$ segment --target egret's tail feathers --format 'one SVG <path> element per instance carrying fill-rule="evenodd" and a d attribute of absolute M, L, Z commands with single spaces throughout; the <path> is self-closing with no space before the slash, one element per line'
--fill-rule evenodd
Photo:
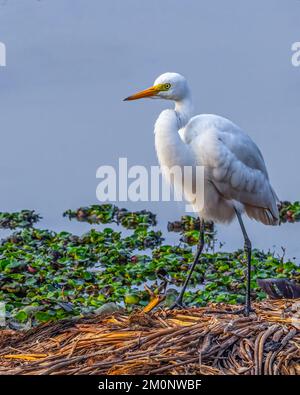
<path fill-rule="evenodd" d="M 264 208 L 245 205 L 245 211 L 249 218 L 254 219 L 266 225 L 278 225 L 279 221 L 279 215 L 278 210 L 274 212 L 273 212 L 269 209 Z"/>

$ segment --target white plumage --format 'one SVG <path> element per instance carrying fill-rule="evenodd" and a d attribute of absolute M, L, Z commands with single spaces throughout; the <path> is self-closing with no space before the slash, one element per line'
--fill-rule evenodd
<path fill-rule="evenodd" d="M 279 215 L 277 205 L 277 197 L 271 185 L 263 157 L 259 149 L 252 139 L 236 125 L 229 120 L 220 116 L 208 114 L 193 116 L 193 110 L 190 90 L 184 77 L 176 73 L 165 73 L 156 79 L 152 87 L 128 97 L 124 100 L 134 100 L 146 97 L 167 99 L 175 102 L 175 108 L 162 111 L 155 124 L 155 146 L 159 162 L 166 177 L 174 181 L 174 186 L 184 190 L 186 199 L 193 204 L 194 209 L 199 215 L 201 219 L 199 243 L 193 264 L 174 307 L 182 305 L 183 296 L 192 273 L 198 261 L 204 246 L 204 220 L 211 220 L 218 222 L 230 222 L 236 214 L 244 237 L 247 260 L 247 288 L 244 308 L 233 313 L 243 313 L 247 315 L 251 312 L 251 243 L 243 223 L 241 215 L 244 211 L 249 217 L 268 225 L 278 225 Z M 178 166 L 182 169 L 181 173 L 184 174 L 184 167 L 190 166 L 194 169 L 198 166 L 204 167 L 204 193 L 202 201 L 195 199 L 195 188 L 186 188 L 184 177 L 176 178 L 171 178 L 169 169 Z M 194 174 L 193 182 L 195 185 L 196 179 Z"/>
<path fill-rule="evenodd" d="M 270 183 L 263 157 L 259 149 L 250 137 L 237 126 L 228 119 L 213 114 L 204 114 L 191 117 L 192 105 L 188 87 L 183 97 L 171 94 L 175 103 L 175 110 L 164 110 L 157 119 L 155 126 L 155 145 L 158 159 L 162 167 L 183 166 L 205 166 L 204 203 L 199 210 L 195 207 L 201 218 L 218 222 L 230 222 L 235 216 L 234 207 L 241 212 L 245 211 L 248 216 L 268 225 L 274 225 L 278 223 L 277 197 Z M 162 84 L 168 82 L 176 88 L 176 81 L 184 78 L 174 73 L 165 73 L 155 81 L 155 85 Z"/>

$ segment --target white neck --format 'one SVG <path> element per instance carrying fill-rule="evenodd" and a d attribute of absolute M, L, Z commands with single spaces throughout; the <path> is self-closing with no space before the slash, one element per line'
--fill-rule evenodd
<path fill-rule="evenodd" d="M 169 109 L 162 112 L 159 116 L 155 124 L 155 146 L 159 162 L 161 166 L 171 167 L 176 165 L 183 166 L 187 166 L 191 165 L 192 157 L 189 151 L 190 148 L 183 142 L 178 132 L 182 128 L 187 124 L 192 114 L 192 102 L 189 94 L 182 100 L 176 101 L 174 110 Z"/>
<path fill-rule="evenodd" d="M 185 98 L 179 101 L 175 101 L 175 112 L 176 112 L 179 123 L 179 129 L 183 127 L 187 124 L 191 117 L 193 113 L 193 106 L 191 97 L 190 93 L 188 93 Z"/>

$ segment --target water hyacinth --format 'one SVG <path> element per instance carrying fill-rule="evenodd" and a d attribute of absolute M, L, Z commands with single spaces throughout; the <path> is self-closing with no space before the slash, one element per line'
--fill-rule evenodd
<path fill-rule="evenodd" d="M 284 201 L 279 204 L 280 220 L 282 223 L 289 222 L 296 222 L 300 220 L 300 202 L 298 201 L 292 203 L 288 201 Z"/>
<path fill-rule="evenodd" d="M 13 213 L 1 212 L 0 215 L 0 228 L 9 229 L 22 228 L 29 227 L 38 222 L 41 218 L 39 214 L 35 213 L 35 211 L 33 210 L 21 210 L 23 211 Z"/>
<path fill-rule="evenodd" d="M 63 216 L 67 217 L 70 219 L 76 219 L 82 222 L 87 222 L 93 224 L 93 223 L 98 224 L 114 223 L 120 224 L 124 227 L 128 229 L 134 229 L 138 227 L 147 227 L 156 225 L 156 216 L 149 211 L 144 210 L 135 212 L 130 212 L 124 208 L 120 209 L 114 205 L 110 204 L 104 204 L 102 205 L 92 205 L 88 207 L 81 207 L 75 211 L 69 210 L 63 213 Z"/>
<path fill-rule="evenodd" d="M 178 245 L 164 244 L 163 233 L 155 228 L 156 222 L 155 215 L 147 211 L 132 212 L 106 204 L 66 211 L 63 216 L 97 224 L 117 223 L 120 227 L 115 230 L 107 226 L 100 230 L 91 228 L 87 233 L 80 236 L 67 232 L 57 232 L 35 228 L 33 224 L 40 218 L 36 213 L 25 210 L 19 213 L 7 214 L 0 214 L 0 218 L 11 219 L 13 228 L 21 228 L 0 241 L 0 300 L 6 303 L 7 326 L 14 328 L 23 328 L 43 322 L 74 316 L 90 314 L 108 303 L 113 303 L 129 310 L 147 305 L 152 295 L 165 289 L 162 306 L 170 305 L 183 282 L 193 257 L 192 245 L 196 242 L 199 232 L 196 218 L 186 216 L 172 225 L 169 230 L 180 230 Z M 210 302 L 242 303 L 245 295 L 244 274 L 244 255 L 242 250 L 231 253 L 219 252 L 207 248 L 192 276 L 190 287 L 186 293 L 186 302 L 193 306 L 203 306 Z M 257 284 L 257 279 L 276 278 L 287 278 L 300 281 L 300 269 L 295 262 L 283 260 L 270 253 L 254 250 L 252 260 L 253 271 L 252 280 L 252 297 L 258 300 L 264 299 L 266 295 Z M 216 234 L 212 224 L 207 224 L 208 241 L 215 240 Z M 122 234 L 122 228 L 126 229 L 125 235 Z"/>

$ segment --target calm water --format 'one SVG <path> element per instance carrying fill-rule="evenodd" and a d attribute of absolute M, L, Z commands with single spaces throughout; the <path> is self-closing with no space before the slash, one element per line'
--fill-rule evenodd
<path fill-rule="evenodd" d="M 245 129 L 259 145 L 265 157 L 272 182 L 280 198 L 284 200 L 300 200 L 299 175 L 299 109 L 300 68 L 293 67 L 291 61 L 291 44 L 300 40 L 300 1 L 294 0 L 287 2 L 273 0 L 244 2 L 236 0 L 178 1 L 171 0 L 144 2 L 137 0 L 89 0 L 49 0 L 24 2 L 10 0 L 0 2 L 0 39 L 7 47 L 7 67 L 0 67 L 1 156 L 0 163 L 1 195 L 1 210 L 14 211 L 24 208 L 36 209 L 44 218 L 41 225 L 48 228 L 69 230 L 80 233 L 89 229 L 89 225 L 74 223 L 62 218 L 61 213 L 66 209 L 96 203 L 95 193 L 97 182 L 95 175 L 97 167 L 104 164 L 117 165 L 119 157 L 127 157 L 130 165 L 140 164 L 148 166 L 156 164 L 153 140 L 153 125 L 158 113 L 169 104 L 150 100 L 123 104 L 122 98 L 139 89 L 149 86 L 158 75 L 166 71 L 178 71 L 189 79 L 195 103 L 196 113 L 215 113 L 228 117 Z M 288 257 L 300 256 L 299 235 L 299 224 L 268 228 L 256 223 L 247 221 L 248 230 L 254 246 L 267 250 L 284 246 Z M 128 204 L 119 205 L 136 209 L 148 208 L 157 213 L 160 227 L 164 230 L 168 220 L 178 219 L 183 213 L 182 205 L 176 203 Z M 219 239 L 226 242 L 224 249 L 236 249 L 244 244 L 236 222 L 229 227 L 219 227 Z"/>

